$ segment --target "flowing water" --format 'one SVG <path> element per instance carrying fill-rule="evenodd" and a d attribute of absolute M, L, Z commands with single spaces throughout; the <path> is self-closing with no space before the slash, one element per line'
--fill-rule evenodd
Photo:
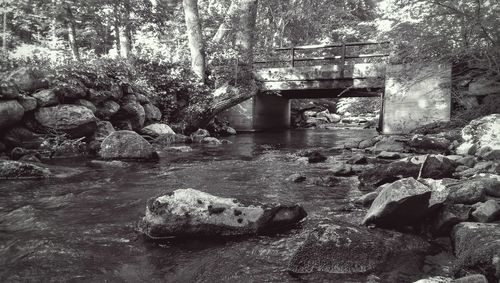
<path fill-rule="evenodd" d="M 372 130 L 340 129 L 336 131 L 318 130 L 297 130 L 274 133 L 241 134 L 230 138 L 233 144 L 218 146 L 193 146 L 194 151 L 186 153 L 161 152 L 161 160 L 156 163 L 132 163 L 130 167 L 98 169 L 87 166 L 88 159 L 52 160 L 53 164 L 78 172 L 69 177 L 44 180 L 0 181 L 0 281 L 45 282 L 49 281 L 98 282 L 253 282 L 357 282 L 378 281 L 375 276 L 384 275 L 328 276 L 313 279 L 293 277 L 286 272 L 287 262 L 310 230 L 334 217 L 346 217 L 361 216 L 363 212 L 352 208 L 348 200 L 359 194 L 354 181 L 348 179 L 338 187 L 319 187 L 306 182 L 300 184 L 284 181 L 292 173 L 301 172 L 310 177 L 325 171 L 329 163 L 313 165 L 298 162 L 294 153 L 301 149 L 321 147 L 325 150 L 342 145 L 350 139 L 368 137 L 375 134 Z M 288 202 L 301 203 L 310 216 L 299 226 L 276 235 L 223 239 L 196 239 L 157 243 L 149 241 L 136 231 L 136 223 L 144 213 L 147 199 L 180 188 L 193 188 L 220 196 L 265 202 Z M 415 275 L 409 271 L 409 279 Z"/>

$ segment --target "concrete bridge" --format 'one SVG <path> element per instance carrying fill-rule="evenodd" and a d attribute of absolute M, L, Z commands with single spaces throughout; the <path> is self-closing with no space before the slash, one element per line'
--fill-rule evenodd
<path fill-rule="evenodd" d="M 254 71 L 255 79 L 260 82 L 260 93 L 255 97 L 227 111 L 224 115 L 236 130 L 241 131 L 263 130 L 290 127 L 290 99 L 332 98 L 345 97 L 372 97 L 383 100 L 380 119 L 383 133 L 390 134 L 405 133 L 420 125 L 437 121 L 447 121 L 450 117 L 451 93 L 451 66 L 433 64 L 421 65 L 388 65 L 383 59 L 389 55 L 385 53 L 361 53 L 360 50 L 367 47 L 380 47 L 389 44 L 388 42 L 359 42 L 328 45 L 299 46 L 280 48 L 276 51 L 290 51 L 288 59 L 271 60 L 255 62 L 257 67 Z M 340 55 L 322 56 L 309 56 L 305 53 L 312 50 L 323 53 L 340 48 Z M 355 54 L 350 54 L 347 50 L 355 48 Z M 269 66 L 267 65 L 286 64 L 287 66 Z M 365 62 L 374 58 L 379 62 Z"/>

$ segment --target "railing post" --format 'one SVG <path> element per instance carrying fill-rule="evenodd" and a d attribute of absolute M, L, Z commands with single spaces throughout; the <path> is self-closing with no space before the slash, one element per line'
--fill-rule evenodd
<path fill-rule="evenodd" d="M 346 44 L 344 43 L 342 43 L 341 57 L 340 74 L 340 78 L 344 78 L 345 61 L 346 53 Z"/>
<path fill-rule="evenodd" d="M 295 63 L 295 53 L 294 49 L 295 51 L 294 47 L 291 47 L 291 66 L 294 67 Z"/>

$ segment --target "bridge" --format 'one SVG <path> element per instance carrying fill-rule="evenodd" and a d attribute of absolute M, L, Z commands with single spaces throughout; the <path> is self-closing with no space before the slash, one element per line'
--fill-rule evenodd
<path fill-rule="evenodd" d="M 254 75 L 260 86 L 260 93 L 255 97 L 244 102 L 222 115 L 239 131 L 250 131 L 290 127 L 290 99 L 332 98 L 347 97 L 371 97 L 382 99 L 381 123 L 383 133 L 390 134 L 405 133 L 422 124 L 438 121 L 446 121 L 450 119 L 451 96 L 451 67 L 447 65 L 432 64 L 414 65 L 387 65 L 388 52 L 389 42 L 352 42 L 324 45 L 293 46 L 275 49 L 278 58 L 254 62 Z"/>

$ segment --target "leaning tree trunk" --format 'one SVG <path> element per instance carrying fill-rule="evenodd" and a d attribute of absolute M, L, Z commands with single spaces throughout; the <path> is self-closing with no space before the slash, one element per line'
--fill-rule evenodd
<path fill-rule="evenodd" d="M 212 39 L 212 42 L 217 43 L 221 43 L 225 36 L 234 24 L 236 16 L 238 16 L 238 7 L 239 1 L 237 0 L 232 0 L 227 12 L 225 16 L 216 33 Z"/>
<path fill-rule="evenodd" d="M 66 21 L 69 45 L 71 50 L 72 56 L 74 60 L 79 61 L 80 59 L 79 49 L 77 44 L 76 41 L 76 35 L 75 22 L 73 14 L 71 10 L 71 8 L 68 3 L 65 8 L 66 10 Z"/>
<path fill-rule="evenodd" d="M 120 29 L 120 20 L 118 8 L 119 10 L 119 8 L 117 4 L 115 4 L 114 9 L 114 26 L 115 38 L 117 54 L 118 57 L 121 57 L 121 48 Z"/>
<path fill-rule="evenodd" d="M 199 17 L 198 10 L 197 0 L 183 0 L 183 5 L 185 17 L 185 21 L 187 30 L 188 37 L 188 41 L 191 54 L 191 66 L 193 71 L 204 84 L 205 81 L 205 64 L 204 43 L 202 34 L 201 29 L 201 25 Z"/>
<path fill-rule="evenodd" d="M 253 55 L 253 51 L 258 0 L 238 0 L 238 5 L 240 12 L 238 30 L 236 33 L 236 45 L 238 52 L 238 75 L 239 79 L 237 84 L 231 85 L 228 83 L 214 91 L 220 94 L 215 97 L 215 100 L 197 120 L 192 121 L 188 131 L 206 127 L 215 116 L 221 112 L 242 102 L 258 94 L 258 87 L 252 73 Z"/>

